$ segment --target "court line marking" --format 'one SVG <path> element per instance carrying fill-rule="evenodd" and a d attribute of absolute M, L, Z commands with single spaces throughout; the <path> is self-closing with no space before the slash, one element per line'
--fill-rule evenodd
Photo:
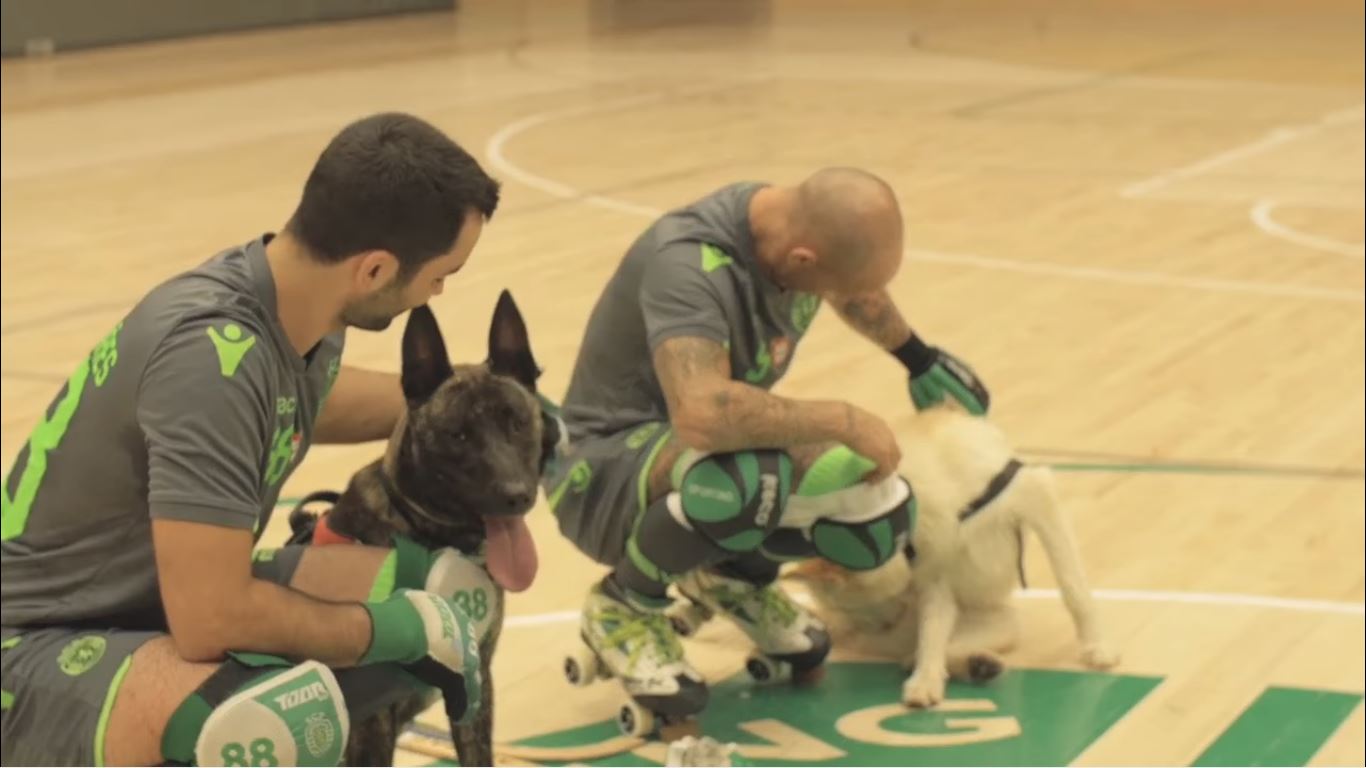
<path fill-rule="evenodd" d="M 1366 294 L 1350 290 L 1299 285 L 1282 285 L 1218 278 L 1184 277 L 1167 273 L 1133 270 L 1121 270 L 1096 267 L 1071 266 L 1048 262 L 1037 262 L 910 248 L 906 254 L 919 261 L 944 263 L 992 270 L 1043 275 L 1068 279 L 1150 286 L 1158 286 L 1226 293 L 1301 298 L 1323 301 L 1361 304 L 1366 302 Z"/>
<path fill-rule="evenodd" d="M 1241 144 L 1189 164 L 1161 172 L 1151 177 L 1128 185 L 1121 189 L 1120 194 L 1124 198 L 1135 199 L 1151 196 L 1155 192 L 1178 181 L 1200 175 L 1231 162 L 1260 154 L 1280 145 L 1312 135 L 1328 127 L 1362 120 L 1366 115 L 1366 105 L 1357 105 L 1325 114 L 1313 122 L 1276 127 L 1259 139 Z"/>
<path fill-rule="evenodd" d="M 1107 589 L 1092 590 L 1092 596 L 1098 600 L 1108 602 L 1142 602 L 1263 608 L 1296 612 L 1360 616 L 1366 616 L 1366 604 L 1321 600 L 1275 597 L 1249 594 Z M 504 627 L 534 627 L 567 623 L 580 620 L 582 611 L 572 610 L 506 617 Z M 1030 599 L 1060 600 L 1060 592 L 1056 589 L 1029 588 L 1015 591 L 1015 598 Z"/>
<path fill-rule="evenodd" d="M 999 109 L 1045 100 L 1064 94 L 1073 94 L 1133 79 L 1140 76 L 1211 55 L 1217 51 L 1203 48 L 1195 50 L 1187 50 L 1142 61 L 1117 69 L 1078 73 L 1077 78 L 1068 82 L 1033 87 L 977 100 L 965 105 L 953 108 L 948 114 L 958 117 L 976 118 Z"/>
<path fill-rule="evenodd" d="M 1366 303 L 1366 294 L 1349 290 L 1210 278 L 1183 277 L 1166 273 L 1072 266 L 1046 262 L 1033 262 L 912 248 L 906 251 L 912 259 L 1003 271 L 1034 274 L 1070 279 L 1138 285 L 1153 285 L 1227 293 L 1300 298 L 1358 304 Z M 617 98 L 593 104 L 558 108 L 536 112 L 509 123 L 496 131 L 486 142 L 485 153 L 490 166 L 500 173 L 524 185 L 563 199 L 574 200 L 606 209 L 649 218 L 663 214 L 660 209 L 594 193 L 525 169 L 508 158 L 506 147 L 512 139 L 532 128 L 560 120 L 625 110 L 649 104 L 662 103 L 679 97 L 760 83 L 771 78 L 754 78 L 738 83 L 717 84 Z"/>
<path fill-rule="evenodd" d="M 1159 472 L 1187 473 L 1212 477 L 1233 474 L 1279 478 L 1296 478 L 1366 480 L 1366 467 L 1359 467 L 1279 463 L 1241 459 L 1213 459 L 1194 457 L 1160 457 L 1104 450 L 1025 446 L 1018 446 L 1016 451 L 1031 462 L 1042 464 L 1060 472 L 1091 471 L 1106 471 L 1135 474 Z"/>
<path fill-rule="evenodd" d="M 1303 247 L 1358 259 L 1366 258 L 1366 245 L 1342 241 L 1318 235 L 1308 234 L 1292 228 L 1275 220 L 1271 214 L 1282 203 L 1269 199 L 1264 199 L 1257 202 L 1250 210 L 1250 217 L 1254 225 L 1267 235 L 1290 242 Z M 1307 204 L 1302 207 L 1320 207 Z"/>

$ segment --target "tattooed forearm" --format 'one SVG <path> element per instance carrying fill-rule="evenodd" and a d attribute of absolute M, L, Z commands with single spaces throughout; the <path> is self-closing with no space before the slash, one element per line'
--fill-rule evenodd
<path fill-rule="evenodd" d="M 911 330 L 886 290 L 880 291 L 854 296 L 831 296 L 830 302 L 845 322 L 867 338 L 888 350 L 894 349 L 907 341 L 911 335 Z"/>
<path fill-rule="evenodd" d="M 709 422 L 712 426 L 705 440 L 707 450 L 715 452 L 733 451 L 765 447 L 782 448 L 812 443 L 841 440 L 852 431 L 856 419 L 853 407 L 845 403 L 826 401 L 803 401 L 787 399 L 741 382 L 730 382 L 728 388 L 716 397 L 717 407 L 710 415 Z"/>
<path fill-rule="evenodd" d="M 822 401 L 798 401 L 779 397 L 745 383 L 731 380 L 728 355 L 722 345 L 705 339 L 685 337 L 664 341 L 654 353 L 655 368 L 664 392 L 673 428 L 678 437 L 690 447 L 711 452 L 731 451 L 763 447 L 782 447 L 820 441 L 839 440 L 851 430 L 855 418 L 852 407 L 845 403 Z"/>

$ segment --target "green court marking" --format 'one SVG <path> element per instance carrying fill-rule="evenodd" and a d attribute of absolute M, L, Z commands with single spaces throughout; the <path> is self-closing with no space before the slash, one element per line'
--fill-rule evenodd
<path fill-rule="evenodd" d="M 1194 766 L 1303 766 L 1316 754 L 1362 700 L 1363 695 L 1293 688 L 1271 687 L 1266 689 L 1208 749 L 1194 762 Z"/>
<path fill-rule="evenodd" d="M 1068 764 L 1122 718 L 1160 682 L 1160 678 L 1101 673 L 1016 669 L 997 683 L 982 687 L 951 683 L 946 706 L 937 711 L 908 711 L 896 704 L 902 674 L 893 664 L 833 663 L 823 683 L 813 688 L 757 687 L 738 676 L 713 688 L 713 700 L 702 717 L 703 732 L 721 741 L 735 741 L 741 748 L 740 759 L 751 765 L 946 765 L 1016 766 Z M 1194 766 L 1306 765 L 1362 701 L 1363 695 L 1271 686 L 1195 761 Z M 521 745 L 548 748 L 586 747 L 620 737 L 615 724 L 605 721 L 525 740 Z M 655 765 L 636 753 L 622 753 L 587 764 L 603 766 Z M 745 753 L 746 747 L 790 750 L 782 761 Z M 777 721 L 764 739 L 739 726 L 763 721 Z M 416 726 L 429 737 L 443 738 L 443 731 Z M 437 761 L 429 765 L 450 766 L 456 763 Z"/>
<path fill-rule="evenodd" d="M 911 711 L 898 703 L 904 671 L 890 663 L 831 663 L 821 684 L 812 687 L 756 686 L 742 674 L 713 687 L 710 704 L 701 719 L 704 733 L 722 742 L 732 741 L 741 746 L 740 758 L 751 765 L 797 765 L 898 766 L 906 765 L 983 766 L 1067 765 L 1140 702 L 1162 679 L 1155 677 L 1015 668 L 996 683 L 984 686 L 950 683 L 947 706 L 931 711 Z M 519 742 L 528 747 L 584 747 L 619 737 L 614 723 L 605 721 Z M 588 763 L 605 766 L 656 765 L 633 752 Z M 786 754 L 784 758 L 763 757 L 764 748 Z M 757 723 L 764 736 L 740 727 Z"/>
<path fill-rule="evenodd" d="M 1040 447 L 1020 447 L 1020 453 L 1036 462 L 1050 466 L 1058 471 L 1079 472 L 1156 473 L 1207 475 L 1239 475 L 1269 477 L 1290 477 L 1358 481 L 1366 479 L 1366 470 L 1359 467 L 1342 467 L 1269 463 L 1263 462 L 1190 459 L 1163 459 L 1112 452 L 1081 450 L 1070 450 Z"/>

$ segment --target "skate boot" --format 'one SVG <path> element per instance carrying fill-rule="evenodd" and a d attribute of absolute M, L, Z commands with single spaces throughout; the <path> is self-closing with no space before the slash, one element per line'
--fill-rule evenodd
<path fill-rule="evenodd" d="M 574 685 L 587 685 L 595 679 L 617 678 L 632 701 L 621 709 L 617 723 L 627 735 L 642 736 L 656 731 L 654 726 L 680 722 L 700 712 L 708 701 L 708 689 L 702 676 L 686 661 L 681 643 L 662 608 L 652 609 L 619 596 L 616 587 L 599 583 L 591 589 L 583 611 L 581 630 L 584 647 L 565 661 L 565 676 Z"/>
<path fill-rule="evenodd" d="M 676 582 L 677 589 L 693 604 L 674 611 L 673 616 L 675 627 L 695 631 L 698 615 L 722 614 L 738 626 L 758 648 L 745 664 L 752 678 L 761 683 L 795 680 L 802 682 L 814 681 L 819 675 L 819 670 L 831 647 L 829 632 L 819 618 L 795 602 L 774 584 L 759 585 L 704 569 L 695 569 Z"/>

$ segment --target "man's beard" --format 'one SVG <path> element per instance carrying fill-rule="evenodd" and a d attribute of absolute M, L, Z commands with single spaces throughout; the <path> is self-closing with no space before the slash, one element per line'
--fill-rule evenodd
<path fill-rule="evenodd" d="M 406 310 L 401 301 L 401 291 L 391 286 L 345 307 L 340 317 L 345 326 L 358 328 L 362 330 L 376 332 L 386 330 L 392 323 L 395 318 Z"/>

